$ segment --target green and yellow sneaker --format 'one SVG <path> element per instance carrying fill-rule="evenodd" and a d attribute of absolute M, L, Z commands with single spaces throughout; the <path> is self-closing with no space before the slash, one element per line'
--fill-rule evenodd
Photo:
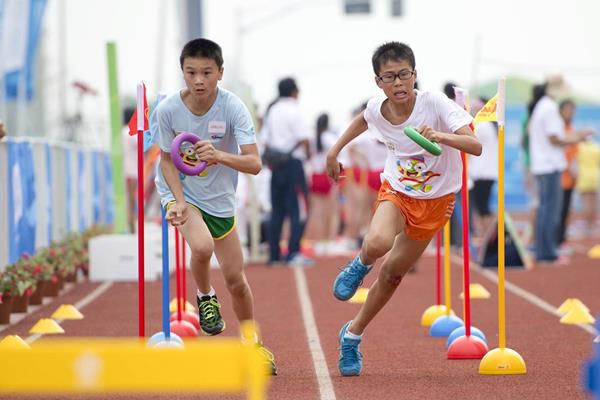
<path fill-rule="evenodd" d="M 257 347 L 262 356 L 263 356 L 268 364 L 268 367 L 272 376 L 276 376 L 278 374 L 274 356 L 272 352 L 268 349 L 261 343 L 256 343 Z"/>
<path fill-rule="evenodd" d="M 216 296 L 216 295 L 211 296 L 207 296 L 197 297 L 198 311 L 199 309 L 200 328 L 204 334 L 210 336 L 219 334 L 225 330 L 225 323 L 221 316 L 220 311 L 221 306 Z"/>

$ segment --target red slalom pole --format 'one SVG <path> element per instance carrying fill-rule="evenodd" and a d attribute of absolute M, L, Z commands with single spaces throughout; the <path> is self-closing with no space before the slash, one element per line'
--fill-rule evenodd
<path fill-rule="evenodd" d="M 182 234 L 181 238 L 182 252 L 181 250 L 182 258 L 182 268 L 181 272 L 182 276 L 182 290 L 181 309 L 186 310 L 187 291 L 186 282 L 186 243 L 185 239 Z"/>
<path fill-rule="evenodd" d="M 180 271 L 181 267 L 180 262 L 180 240 L 179 233 L 178 229 L 175 229 L 175 239 L 176 269 L 175 273 L 176 281 L 176 292 L 177 314 L 177 320 L 181 322 L 181 300 L 180 302 L 181 294 Z"/>
<path fill-rule="evenodd" d="M 143 82 L 139 82 L 137 86 L 137 181 L 138 232 L 138 328 L 138 336 L 141 338 L 145 337 L 145 279 L 144 268 L 145 264 L 144 255 L 144 169 L 143 150 L 144 128 L 144 122 L 145 112 L 144 108 L 145 88 Z"/>
<path fill-rule="evenodd" d="M 467 162 L 465 152 L 461 152 L 461 157 L 463 165 L 462 178 L 462 193 L 461 197 L 462 217 L 463 228 L 462 230 L 463 252 L 464 296 L 464 312 L 465 334 L 468 338 L 471 333 L 470 308 L 470 262 L 469 239 L 469 227 L 468 204 L 468 192 L 467 169 Z"/>
<path fill-rule="evenodd" d="M 436 304 L 441 305 L 441 266 L 441 233 L 439 230 L 436 235 Z"/>

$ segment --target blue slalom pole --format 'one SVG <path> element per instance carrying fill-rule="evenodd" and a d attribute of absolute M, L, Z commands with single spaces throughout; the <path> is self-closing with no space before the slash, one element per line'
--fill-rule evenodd
<path fill-rule="evenodd" d="M 167 341 L 170 339 L 170 324 L 169 301 L 169 255 L 168 232 L 168 224 L 166 220 L 166 213 L 165 209 L 161 207 L 162 215 L 162 323 L 164 336 Z"/>

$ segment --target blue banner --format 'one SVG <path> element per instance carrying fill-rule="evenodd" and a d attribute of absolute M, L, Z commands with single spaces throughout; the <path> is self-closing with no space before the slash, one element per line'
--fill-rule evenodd
<path fill-rule="evenodd" d="M 8 187 L 10 188 L 8 198 L 9 218 L 8 222 L 9 230 L 9 263 L 15 263 L 24 253 L 33 254 L 35 249 L 36 213 L 35 179 L 34 174 L 33 156 L 30 144 L 8 141 Z"/>
<path fill-rule="evenodd" d="M 52 187 L 52 152 L 51 148 L 49 144 L 45 144 L 46 166 L 46 176 L 47 188 L 46 192 L 47 202 L 46 200 L 47 208 L 47 217 L 48 243 L 52 243 L 53 221 Z"/>
<path fill-rule="evenodd" d="M 79 200 L 78 204 L 79 210 L 78 209 L 79 221 L 79 231 L 82 232 L 87 228 L 87 223 L 85 201 L 86 197 L 85 192 L 86 194 L 85 163 L 85 155 L 84 151 L 80 150 L 77 152 L 78 156 L 78 174 L 77 185 L 78 191 L 77 191 Z"/>
<path fill-rule="evenodd" d="M 71 177 L 72 160 L 72 150 L 67 148 L 64 151 L 64 166 L 65 188 L 65 194 L 66 222 L 66 226 L 67 232 L 73 231 L 75 227 L 73 225 L 71 216 L 72 204 L 72 194 L 73 190 L 72 187 L 73 185 Z"/>
<path fill-rule="evenodd" d="M 92 190 L 93 220 L 92 218 L 94 224 L 101 222 L 101 196 L 102 194 L 100 188 L 101 188 L 100 177 L 100 170 L 102 167 L 102 158 L 98 152 L 92 152 Z"/>
<path fill-rule="evenodd" d="M 111 157 L 109 153 L 103 153 L 102 157 L 104 161 L 104 183 L 103 181 L 104 188 L 105 198 L 104 196 L 105 218 L 106 218 L 104 222 L 109 225 L 114 225 L 114 214 L 115 216 L 114 201 L 113 183 L 112 174 L 112 162 Z"/>
<path fill-rule="evenodd" d="M 33 76 L 35 72 L 34 64 L 37 52 L 43 17 L 47 0 L 28 0 L 30 3 L 24 5 L 20 0 L 4 0 L 2 5 L 3 9 L 1 17 L 0 26 L 7 25 L 6 31 L 12 37 L 0 37 L 2 48 L 8 48 L 10 66 L 15 65 L 15 69 L 8 68 L 4 78 L 5 86 L 5 95 L 7 100 L 18 100 L 20 91 L 24 91 L 26 99 L 31 100 L 34 94 L 34 81 Z M 10 2 L 20 3 L 18 6 L 14 6 Z M 24 82 L 25 88 L 19 88 Z M 22 24 L 26 24 L 26 29 L 23 29 Z"/>

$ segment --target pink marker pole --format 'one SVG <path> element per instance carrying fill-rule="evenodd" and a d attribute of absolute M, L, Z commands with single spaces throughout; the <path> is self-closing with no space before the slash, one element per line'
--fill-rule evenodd
<path fill-rule="evenodd" d="M 442 305 L 441 292 L 441 233 L 439 230 L 436 235 L 436 305 Z"/>
<path fill-rule="evenodd" d="M 144 118 L 145 114 L 144 107 L 144 96 L 145 88 L 143 82 L 137 84 L 137 193 L 138 197 L 137 201 L 138 211 L 138 314 L 139 318 L 138 333 L 140 338 L 145 338 L 145 279 L 144 268 L 145 264 L 144 255 L 144 178 L 143 174 L 144 168 L 143 152 Z"/>
<path fill-rule="evenodd" d="M 178 230 L 179 229 L 175 229 L 175 243 L 176 265 L 176 269 L 175 273 L 176 281 L 176 292 L 177 314 L 177 321 L 181 322 L 181 313 L 182 309 L 181 304 L 181 281 L 180 277 L 181 263 L 180 257 L 181 253 L 180 248 L 180 234 Z"/>

